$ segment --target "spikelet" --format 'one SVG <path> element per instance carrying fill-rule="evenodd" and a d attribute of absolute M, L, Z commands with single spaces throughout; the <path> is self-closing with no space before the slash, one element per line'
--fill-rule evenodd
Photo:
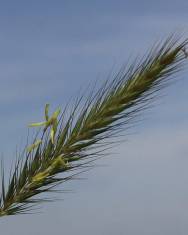
<path fill-rule="evenodd" d="M 142 110 L 149 104 L 160 89 L 167 84 L 171 75 L 173 75 L 180 70 L 185 60 L 185 48 L 187 41 L 180 43 L 173 37 L 167 39 L 161 47 L 158 47 L 151 51 L 144 61 L 138 64 L 134 64 L 125 71 L 121 71 L 111 82 L 107 82 L 95 95 L 88 99 L 84 107 L 80 107 L 80 112 L 77 105 L 66 122 L 63 119 L 63 115 L 58 119 L 61 109 L 57 109 L 49 118 L 49 103 L 45 107 L 45 121 L 29 125 L 32 127 L 44 127 L 41 139 L 28 147 L 26 153 L 27 157 L 23 158 L 21 165 L 19 160 L 15 165 L 15 169 L 11 177 L 8 188 L 5 188 L 4 177 L 2 177 L 2 185 L 0 207 L 0 216 L 19 214 L 29 212 L 31 206 L 43 201 L 43 199 L 34 199 L 33 197 L 44 192 L 51 192 L 53 187 L 62 182 L 73 179 L 75 174 L 70 172 L 83 169 L 90 166 L 94 156 L 89 151 L 92 147 L 96 149 L 94 160 L 100 157 L 100 152 L 97 152 L 98 144 L 103 143 L 103 140 L 110 138 L 123 130 L 138 114 Z M 46 131 L 49 127 L 50 134 Z M 63 173 L 66 173 L 64 177 Z"/>

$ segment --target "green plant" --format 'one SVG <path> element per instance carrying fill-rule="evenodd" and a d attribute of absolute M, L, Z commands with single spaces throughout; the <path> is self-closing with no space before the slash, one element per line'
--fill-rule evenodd
<path fill-rule="evenodd" d="M 187 41 L 180 42 L 174 37 L 170 37 L 161 45 L 155 46 L 143 60 L 138 63 L 134 63 L 126 69 L 122 69 L 113 80 L 104 82 L 106 83 L 96 92 L 91 93 L 83 105 L 81 105 L 82 98 L 78 99 L 73 109 L 68 118 L 65 117 L 67 110 L 65 109 L 60 116 L 60 109 L 56 110 L 50 118 L 49 115 L 49 103 L 45 108 L 45 121 L 38 123 L 31 124 L 30 126 L 42 127 L 42 131 L 37 136 L 31 145 L 27 147 L 16 162 L 13 172 L 6 188 L 2 166 L 2 180 L 0 210 L 0 216 L 11 215 L 30 212 L 31 207 L 46 200 L 36 196 L 42 193 L 53 191 L 55 186 L 66 181 L 73 179 L 84 170 L 92 166 L 92 162 L 99 158 L 106 147 L 110 142 L 104 142 L 104 141 L 116 136 L 136 118 L 140 112 L 149 106 L 159 90 L 167 85 L 170 77 L 180 70 L 186 57 L 185 49 Z"/>

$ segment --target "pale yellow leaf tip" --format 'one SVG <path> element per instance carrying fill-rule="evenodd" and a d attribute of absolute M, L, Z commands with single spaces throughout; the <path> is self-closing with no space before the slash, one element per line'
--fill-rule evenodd
<path fill-rule="evenodd" d="M 42 143 L 42 140 L 36 140 L 33 144 L 27 147 L 26 151 L 29 153 L 31 152 L 36 148 Z"/>

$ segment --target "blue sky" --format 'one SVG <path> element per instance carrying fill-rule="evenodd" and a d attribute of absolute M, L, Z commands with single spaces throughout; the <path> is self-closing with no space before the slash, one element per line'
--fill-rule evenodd
<path fill-rule="evenodd" d="M 142 55 L 156 40 L 163 39 L 175 30 L 183 31 L 185 36 L 188 36 L 188 2 L 183 0 L 165 1 L 119 1 L 43 1 L 1 1 L 0 8 L 0 108 L 1 152 L 6 159 L 7 168 L 15 155 L 16 146 L 24 145 L 24 140 L 27 134 L 27 124 L 31 122 L 41 120 L 45 103 L 49 102 L 54 110 L 57 106 L 63 107 L 70 98 L 75 96 L 80 88 L 85 88 L 90 83 L 98 79 L 105 79 L 112 69 L 117 70 L 124 64 L 129 57 L 133 58 L 138 55 Z M 188 132 L 187 89 L 188 85 L 187 72 L 185 71 L 177 76 L 177 82 L 162 92 L 165 96 L 156 103 L 156 107 L 144 115 L 144 120 L 140 125 L 133 129 L 134 134 L 126 137 L 127 141 L 119 147 L 113 150 L 117 155 L 112 154 L 107 158 L 99 162 L 109 166 L 97 168 L 86 174 L 87 180 L 64 185 L 65 188 L 73 189 L 75 193 L 62 196 L 65 201 L 43 205 L 42 214 L 18 216 L 0 219 L 1 233 L 5 235 L 18 234 L 39 235 L 62 234 L 71 235 L 75 234 L 122 235 L 126 234 L 131 235 L 188 235 L 188 175 L 187 171 L 188 161 L 188 150 L 187 146 Z"/>

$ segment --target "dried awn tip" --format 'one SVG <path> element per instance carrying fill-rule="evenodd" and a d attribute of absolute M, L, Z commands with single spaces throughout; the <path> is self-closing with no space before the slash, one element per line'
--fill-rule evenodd
<path fill-rule="evenodd" d="M 182 48 L 182 50 L 185 56 L 185 58 L 188 58 L 188 53 L 186 47 Z"/>

